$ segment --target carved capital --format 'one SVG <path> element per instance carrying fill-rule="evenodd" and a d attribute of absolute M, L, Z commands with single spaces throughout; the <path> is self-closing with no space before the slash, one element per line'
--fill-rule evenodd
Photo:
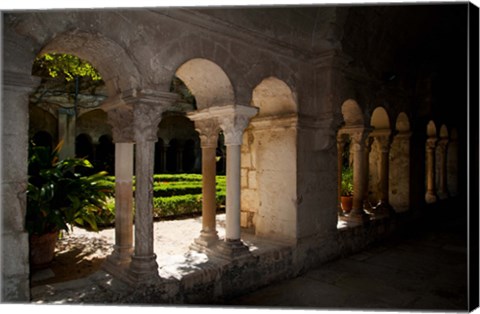
<path fill-rule="evenodd" d="M 428 138 L 426 142 L 426 146 L 427 150 L 429 150 L 433 151 L 435 148 L 437 143 L 437 139 L 435 137 L 431 137 L 429 138 Z"/>
<path fill-rule="evenodd" d="M 352 149 L 354 151 L 363 151 L 365 148 L 366 141 L 369 132 L 365 130 L 361 130 L 363 131 L 356 132 L 350 133 Z"/>
<path fill-rule="evenodd" d="M 390 137 L 388 136 L 377 136 L 376 138 L 375 136 L 375 141 L 377 145 L 377 146 L 382 153 L 387 153 L 389 152 L 390 144 Z"/>
<path fill-rule="evenodd" d="M 448 138 L 442 138 L 438 141 L 437 146 L 443 151 L 445 151 L 447 146 L 449 142 Z"/>
<path fill-rule="evenodd" d="M 113 138 L 113 142 L 118 143 L 130 143 L 134 142 L 133 133 L 133 110 L 131 106 L 125 106 L 120 106 L 113 109 L 107 111 L 107 121 L 112 127 Z"/>
<path fill-rule="evenodd" d="M 225 139 L 225 146 L 232 145 L 241 145 L 242 141 L 243 133 L 249 123 L 250 118 L 246 116 L 240 115 L 233 116 L 228 116 L 219 118 L 220 125 L 223 130 Z"/>
<path fill-rule="evenodd" d="M 210 148 L 216 148 L 218 141 L 218 134 L 220 130 L 220 127 L 216 119 L 211 119 L 203 120 L 199 120 L 195 121 L 195 128 L 199 135 L 201 142 L 201 147 Z"/>
<path fill-rule="evenodd" d="M 163 112 L 167 110 L 178 98 L 177 94 L 165 92 L 159 92 L 147 89 L 139 90 L 134 89 L 122 93 L 121 98 L 123 102 L 132 106 L 133 110 L 133 122 L 134 130 L 133 135 L 136 142 L 152 141 L 156 142 L 158 139 L 157 135 L 158 125 L 161 120 Z"/>

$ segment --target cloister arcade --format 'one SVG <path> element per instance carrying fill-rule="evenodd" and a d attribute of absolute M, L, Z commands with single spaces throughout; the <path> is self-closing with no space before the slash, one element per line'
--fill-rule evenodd
<path fill-rule="evenodd" d="M 430 67 L 417 65 L 438 60 L 420 55 L 410 59 L 396 51 L 399 44 L 389 37 L 382 44 L 391 47 L 392 58 L 379 44 L 371 43 L 380 53 L 374 62 L 362 48 L 367 35 L 357 31 L 365 16 L 372 16 L 372 25 L 387 25 L 393 32 L 399 29 L 375 10 L 357 14 L 354 9 L 323 7 L 314 12 L 310 8 L 280 9 L 265 19 L 253 18 L 255 11 L 230 9 L 109 11 L 89 12 L 77 11 L 9 13 L 4 16 L 2 134 L 3 158 L 2 162 L 3 250 L 13 251 L 3 270 L 3 298 L 7 300 L 29 300 L 28 234 L 25 230 L 28 140 L 33 137 L 40 142 L 56 144 L 55 139 L 69 138 L 63 155 L 89 155 L 103 163 L 115 162 L 110 168 L 115 177 L 115 243 L 102 268 L 113 277 L 134 287 L 137 298 L 179 300 L 178 294 L 195 295 L 200 300 L 241 292 L 299 274 L 317 264 L 361 250 L 374 241 L 414 222 L 424 208 L 464 194 L 466 130 L 462 124 L 463 110 L 451 115 L 442 106 L 444 88 L 432 90 L 427 87 L 442 81 L 430 73 Z M 173 283 L 160 277 L 154 242 L 153 201 L 153 173 L 195 171 L 202 174 L 202 229 L 191 242 L 190 250 L 207 255 L 211 263 L 193 275 Z M 88 62 L 98 70 L 104 82 L 101 102 L 72 119 L 65 111 L 28 106 L 41 81 L 31 73 L 34 59 L 46 53 L 62 53 L 74 55 Z M 215 175 L 226 173 L 225 237 L 219 237 L 216 224 Z M 340 203 L 344 154 L 353 170 L 353 208 L 348 214 L 343 212 Z M 171 87 L 174 79 L 180 79 L 196 101 L 187 103 Z M 418 18 L 419 27 L 406 30 L 402 38 L 427 34 L 419 39 L 433 38 L 421 24 L 428 18 Z M 267 241 L 269 249 L 253 251 L 244 240 L 247 234 L 254 241 Z M 406 72 L 398 81 L 383 78 L 384 72 L 393 68 Z M 391 16 L 404 16 L 405 12 L 392 7 Z M 407 65 L 395 67 L 391 64 L 397 58 Z M 450 16 L 451 12 L 439 9 L 438 16 Z M 443 54 L 442 49 L 430 49 L 430 53 Z M 428 10 L 413 13 L 430 17 Z M 401 49 L 416 51 L 410 44 Z M 219 165 L 216 157 L 225 157 Z M 456 72 L 460 66 L 447 69 Z"/>

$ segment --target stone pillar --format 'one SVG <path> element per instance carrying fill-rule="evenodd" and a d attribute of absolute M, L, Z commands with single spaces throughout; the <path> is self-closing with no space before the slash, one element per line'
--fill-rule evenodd
<path fill-rule="evenodd" d="M 167 154 L 169 146 L 165 139 L 165 143 L 163 145 L 162 154 L 161 165 L 161 169 L 162 173 L 167 173 Z"/>
<path fill-rule="evenodd" d="M 30 302 L 29 261 L 29 236 L 25 229 L 26 201 L 26 192 L 28 180 L 28 125 L 29 95 L 41 81 L 27 73 L 19 73 L 3 70 L 2 102 L 1 111 L 1 145 L 2 149 L 1 168 L 1 205 L 2 209 L 1 242 L 1 301 L 9 303 L 22 302 Z"/>
<path fill-rule="evenodd" d="M 435 184 L 435 150 L 437 139 L 434 137 L 429 137 L 426 142 L 426 173 L 427 189 L 425 199 L 427 203 L 433 203 L 437 201 L 436 191 Z"/>
<path fill-rule="evenodd" d="M 365 141 L 365 190 L 363 206 L 364 211 L 370 214 L 373 213 L 373 209 L 371 203 L 369 199 L 369 181 L 370 169 L 369 162 L 371 149 L 373 141 L 373 138 L 370 136 L 368 136 Z"/>
<path fill-rule="evenodd" d="M 379 184 L 379 199 L 374 211 L 374 215 L 381 215 L 392 214 L 392 208 L 389 203 L 388 199 L 389 193 L 389 185 L 388 181 L 389 177 L 389 162 L 390 140 L 390 132 L 389 130 L 379 135 L 375 135 L 375 141 L 378 146 L 380 153 L 380 160 L 379 175 L 380 179 Z"/>
<path fill-rule="evenodd" d="M 366 186 L 365 173 L 366 168 L 365 165 L 365 140 L 369 133 L 365 130 L 361 130 L 353 133 L 351 135 L 352 142 L 351 143 L 353 151 L 353 184 L 354 188 L 353 197 L 353 204 L 352 209 L 348 216 L 352 220 L 362 222 L 368 218 L 366 214 L 363 209 L 363 206 Z"/>
<path fill-rule="evenodd" d="M 250 118 L 257 113 L 258 109 L 253 107 L 231 105 L 233 106 L 226 106 L 218 107 L 212 110 L 217 118 L 225 136 L 225 144 L 227 148 L 227 169 L 226 174 L 227 178 L 226 213 L 226 231 L 225 240 L 221 242 L 219 249 L 222 254 L 229 258 L 239 257 L 243 255 L 249 254 L 249 250 L 243 243 L 240 238 L 241 182 L 240 172 L 241 166 L 240 162 L 241 156 L 241 148 L 243 133 L 249 123 Z"/>
<path fill-rule="evenodd" d="M 343 216 L 343 212 L 341 204 L 341 200 L 342 180 L 343 158 L 344 149 L 345 141 L 345 135 L 338 134 L 337 139 L 337 197 L 338 201 L 337 210 L 339 215 Z"/>
<path fill-rule="evenodd" d="M 66 158 L 71 158 L 75 156 L 75 145 L 76 123 L 76 115 L 74 110 L 70 109 L 60 108 L 58 111 L 58 130 L 59 142 L 63 142 L 62 148 L 59 152 L 59 159 L 62 160 Z"/>
<path fill-rule="evenodd" d="M 206 120 L 195 120 L 195 127 L 200 136 L 202 153 L 202 230 L 199 238 L 195 239 L 193 248 L 202 250 L 202 248 L 211 247 L 218 242 L 218 237 L 216 229 L 216 151 L 220 127 L 215 119 L 210 119 Z"/>
<path fill-rule="evenodd" d="M 161 120 L 162 114 L 167 107 L 176 100 L 177 95 L 169 93 L 160 93 L 152 91 L 132 91 L 124 98 L 127 102 L 132 104 L 133 110 L 133 132 L 136 145 L 135 158 L 136 189 L 135 194 L 135 247 L 129 271 L 131 280 L 137 283 L 150 281 L 158 279 L 158 266 L 154 249 L 153 218 L 153 191 L 154 157 L 155 143 L 158 139 L 157 134 L 158 126 Z"/>
<path fill-rule="evenodd" d="M 448 198 L 447 181 L 447 177 L 446 173 L 447 167 L 447 162 L 446 158 L 447 152 L 448 138 L 441 138 L 438 142 L 437 148 L 439 149 L 439 155 L 438 153 L 439 161 L 439 178 L 438 183 L 439 181 L 438 192 L 438 197 L 442 200 Z"/>
<path fill-rule="evenodd" d="M 122 105 L 108 111 L 107 104 L 102 105 L 108 116 L 108 123 L 112 125 L 113 140 L 115 144 L 115 243 L 113 252 L 108 257 L 103 267 L 112 274 L 116 274 L 125 270 L 130 265 L 133 248 L 133 155 L 134 151 L 133 128 L 133 110 L 131 106 Z"/>
<path fill-rule="evenodd" d="M 395 135 L 394 139 L 392 143 L 390 153 L 389 190 L 389 202 L 396 212 L 404 212 L 409 210 L 410 204 L 410 140 L 411 132 L 407 131 L 403 131 Z"/>

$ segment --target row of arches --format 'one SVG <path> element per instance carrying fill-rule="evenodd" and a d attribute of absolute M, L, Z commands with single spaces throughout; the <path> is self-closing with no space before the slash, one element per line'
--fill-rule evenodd
<path fill-rule="evenodd" d="M 344 124 L 337 133 L 338 172 L 338 210 L 340 219 L 354 221 L 363 221 L 370 218 L 379 218 L 410 210 L 410 190 L 412 178 L 410 164 L 417 156 L 412 156 L 410 138 L 412 134 L 408 115 L 404 112 L 400 112 L 396 117 L 394 126 L 390 124 L 391 119 L 385 107 L 376 107 L 373 111 L 369 122 L 364 121 L 364 115 L 356 100 L 349 99 L 343 103 L 341 108 Z M 438 131 L 435 122 L 431 120 L 425 127 L 423 135 L 425 151 L 425 203 L 437 202 L 437 198 L 443 199 L 457 194 L 458 176 L 457 170 L 458 156 L 456 128 L 452 128 L 450 136 L 447 126 L 443 124 Z M 353 168 L 353 205 L 351 211 L 345 210 L 341 205 L 342 191 L 341 181 L 345 180 L 343 172 L 347 166 Z M 349 156 L 346 162 L 345 155 Z"/>

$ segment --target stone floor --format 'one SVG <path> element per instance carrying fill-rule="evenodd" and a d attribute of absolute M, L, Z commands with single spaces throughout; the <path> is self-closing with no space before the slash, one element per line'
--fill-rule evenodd
<path fill-rule="evenodd" d="M 322 265 L 294 279 L 278 283 L 252 293 L 213 306 L 230 309 L 299 309 L 342 310 L 363 310 L 466 311 L 467 297 L 467 263 L 466 232 L 463 222 L 452 223 L 444 225 L 433 223 L 423 230 L 410 232 L 377 244 L 360 253 Z M 78 303 L 85 299 L 94 304 L 102 304 L 106 300 L 115 302 L 115 291 L 121 291 L 124 287 L 104 272 L 100 271 L 86 278 L 52 285 L 39 286 L 32 289 L 33 302 L 55 304 Z M 186 234 L 200 232 L 200 219 L 196 218 L 186 221 L 171 222 L 167 224 L 155 224 L 155 244 L 162 277 L 181 277 L 182 266 L 191 255 L 185 254 L 191 241 L 175 242 L 187 238 Z M 261 242 L 256 243 L 247 241 L 251 250 L 262 250 L 269 245 L 262 246 Z M 219 234 L 223 234 L 224 215 L 218 215 Z M 112 235 L 102 234 L 109 241 L 113 241 Z M 202 256 L 199 254 L 193 257 L 201 260 Z"/>

